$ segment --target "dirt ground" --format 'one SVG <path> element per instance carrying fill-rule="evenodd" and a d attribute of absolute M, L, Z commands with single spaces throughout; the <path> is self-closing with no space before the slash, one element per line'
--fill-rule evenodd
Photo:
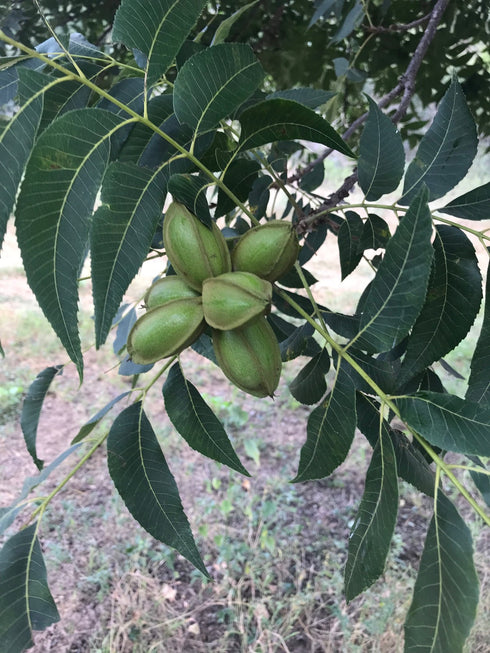
<path fill-rule="evenodd" d="M 347 605 L 342 595 L 342 573 L 349 533 L 362 492 L 370 450 L 360 435 L 356 437 L 349 459 L 326 480 L 297 485 L 288 482 L 295 474 L 310 409 L 292 400 L 287 387 L 302 361 L 287 365 L 275 400 L 255 400 L 232 388 L 219 370 L 193 352 L 185 352 L 182 365 L 192 382 L 211 399 L 252 479 L 248 479 L 219 466 L 194 452 L 175 434 L 164 411 L 160 385 L 147 400 L 148 413 L 178 485 L 182 501 L 213 581 L 206 583 L 188 563 L 148 536 L 126 511 L 108 476 L 104 446 L 89 460 L 57 497 L 44 518 L 40 536 L 51 590 L 60 612 L 61 621 L 35 636 L 35 653 L 63 652 L 145 653 L 149 651 L 337 652 L 376 651 L 390 653 L 402 650 L 403 624 L 430 514 L 430 503 L 404 485 L 395 537 L 385 576 L 364 595 Z M 19 423 L 21 400 L 34 376 L 46 366 L 66 362 L 63 353 L 36 305 L 21 273 L 11 229 L 1 258 L 0 297 L 3 306 L 0 333 L 7 356 L 0 364 L 0 387 L 21 389 L 3 406 L 0 427 L 0 506 L 9 505 L 21 491 L 24 479 L 37 471 L 25 449 Z M 91 348 L 85 355 L 85 382 L 80 389 L 72 364 L 54 382 L 45 400 L 38 430 L 38 456 L 48 463 L 67 448 L 82 425 L 116 395 L 130 388 L 129 378 L 117 376 L 110 344 L 97 353 Z M 488 535 L 481 531 L 465 505 L 461 506 L 473 529 L 483 590 L 488 596 Z M 337 309 L 331 289 L 340 282 L 329 266 L 318 287 L 318 299 Z M 483 605 L 469 652 L 484 652 L 488 599 Z M 79 454 L 74 454 L 54 472 L 38 492 L 48 494 L 72 467 Z M 90 291 L 86 285 L 81 292 L 82 333 L 90 333 Z M 158 270 L 154 268 L 129 292 L 135 297 Z M 359 281 L 353 278 L 344 285 L 346 295 L 359 293 Z M 111 424 L 110 416 L 94 433 L 99 434 Z"/>

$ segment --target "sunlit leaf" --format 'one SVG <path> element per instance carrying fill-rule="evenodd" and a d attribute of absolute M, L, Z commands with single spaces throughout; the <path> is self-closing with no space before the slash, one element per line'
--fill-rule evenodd
<path fill-rule="evenodd" d="M 193 384 L 184 377 L 179 363 L 174 363 L 162 388 L 167 413 L 173 425 L 191 447 L 197 451 L 247 476 L 251 476 L 241 463 L 221 423 Z"/>
<path fill-rule="evenodd" d="M 243 150 L 249 150 L 265 144 L 279 141 L 299 139 L 319 143 L 338 151 L 350 157 L 356 157 L 340 136 L 327 121 L 317 114 L 313 110 L 294 101 L 283 99 L 271 99 L 259 103 L 244 111 L 239 118 L 242 127 L 238 149 Z"/>
<path fill-rule="evenodd" d="M 359 149 L 358 170 L 359 184 L 368 201 L 373 201 L 396 189 L 403 175 L 405 159 L 403 144 L 400 134 L 389 117 L 382 113 L 374 101 L 368 97 L 369 105 L 369 114 L 360 141 Z"/>
<path fill-rule="evenodd" d="M 424 302 L 433 254 L 430 240 L 432 228 L 431 214 L 427 205 L 427 192 L 424 188 L 414 199 L 396 231 L 387 244 L 386 252 L 372 283 L 365 301 L 360 324 L 360 336 L 356 339 L 357 346 L 372 352 L 389 350 L 403 338 L 408 332 L 419 313 Z"/>
<path fill-rule="evenodd" d="M 150 3 L 146 0 L 123 0 L 116 13 L 113 28 L 112 38 L 114 42 L 121 42 L 129 48 L 134 48 L 147 56 L 146 68 L 149 84 L 154 83 L 167 71 L 188 35 L 195 24 L 205 4 L 205 0 L 154 0 Z"/>
<path fill-rule="evenodd" d="M 479 311 L 482 295 L 482 282 L 476 254 L 472 243 L 462 231 L 455 227 L 444 225 L 438 225 L 434 246 L 434 264 L 427 291 L 425 302 L 410 335 L 400 374 L 400 383 L 403 383 L 455 348 L 468 333 Z"/>
<path fill-rule="evenodd" d="M 488 220 L 490 213 L 490 182 L 489 182 L 464 194 L 453 200 L 438 211 L 468 220 Z"/>
<path fill-rule="evenodd" d="M 63 365 L 48 367 L 42 371 L 31 384 L 23 403 L 21 417 L 21 426 L 27 449 L 39 470 L 43 468 L 44 462 L 37 457 L 37 451 L 36 444 L 38 424 L 43 403 L 51 383 L 55 376 L 61 373 Z"/>
<path fill-rule="evenodd" d="M 417 577 L 412 601 L 405 624 L 405 653 L 419 653 L 423 651 L 431 651 L 435 653 L 461 653 L 466 638 L 474 621 L 478 599 L 478 579 L 474 568 L 472 540 L 470 531 L 452 503 L 439 490 L 434 514 L 429 527 Z"/>
<path fill-rule="evenodd" d="M 409 396 L 402 396 L 395 400 L 403 420 L 411 427 L 423 436 L 428 442 L 445 450 L 461 453 L 490 457 L 490 406 L 479 404 L 462 399 L 454 395 L 423 391 Z"/>
<path fill-rule="evenodd" d="M 176 115 L 180 122 L 188 124 L 195 132 L 203 132 L 213 127 L 223 118 L 229 115 L 249 97 L 263 80 L 263 70 L 249 45 L 223 43 L 198 53 L 188 59 L 179 72 L 174 87 L 174 106 Z"/>
<path fill-rule="evenodd" d="M 204 574 L 208 575 L 196 545 L 186 516 L 183 510 L 177 486 L 164 457 L 152 427 L 144 412 L 141 402 L 137 402 L 124 410 L 116 419 L 111 428 L 107 442 L 108 464 L 111 477 L 126 506 L 136 520 L 155 538 L 177 550 Z"/>
<path fill-rule="evenodd" d="M 91 256 L 95 320 L 96 348 L 104 344 L 112 324 L 113 319 L 127 289 L 147 256 L 157 224 L 161 216 L 166 195 L 166 178 L 164 172 L 153 172 L 129 162 L 115 162 L 107 169 L 102 188 L 101 205 L 94 214 L 91 232 Z"/>
<path fill-rule="evenodd" d="M 37 535 L 37 524 L 32 524 L 7 540 L 0 552 L 0 639 L 3 650 L 7 653 L 20 653 L 33 645 L 33 630 L 43 630 L 60 618 L 55 604 L 47 583 L 46 569 Z"/>
<path fill-rule="evenodd" d="M 415 158 L 411 163 L 406 172 L 402 198 L 399 204 L 410 204 L 423 184 L 429 189 L 429 201 L 439 198 L 456 186 L 465 176 L 476 154 L 478 141 L 475 123 L 466 103 L 460 84 L 454 79 L 440 103 L 431 126 L 420 142 Z"/>
<path fill-rule="evenodd" d="M 67 113 L 52 123 L 41 135 L 34 148 L 25 172 L 16 212 L 17 234 L 28 282 L 46 316 L 82 377 L 83 361 L 78 330 L 78 277 L 86 252 L 91 215 L 96 197 L 111 151 L 111 137 L 123 122 L 122 118 L 112 113 L 98 109 L 84 109 Z"/>
<path fill-rule="evenodd" d="M 297 475 L 292 482 L 299 482 L 323 478 L 329 475 L 345 460 L 353 440 L 356 424 L 356 403 L 355 390 L 351 380 L 341 367 L 332 390 L 324 402 L 312 411 L 308 420 L 307 429 L 307 439 L 301 450 L 299 466 Z"/>
<path fill-rule="evenodd" d="M 364 494 L 350 534 L 347 561 L 345 571 L 345 590 L 346 600 L 350 601 L 376 581 L 384 571 L 384 567 L 395 525 L 398 508 L 398 486 L 396 462 L 392 443 L 388 433 L 380 427 L 378 441 L 375 447 L 367 473 Z"/>

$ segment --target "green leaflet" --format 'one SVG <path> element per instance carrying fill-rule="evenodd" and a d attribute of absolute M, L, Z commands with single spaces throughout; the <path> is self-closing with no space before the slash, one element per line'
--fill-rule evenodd
<path fill-rule="evenodd" d="M 114 162 L 107 170 L 102 189 L 102 204 L 94 214 L 91 233 L 91 252 L 96 342 L 97 348 L 104 344 L 118 308 L 127 289 L 147 256 L 157 224 L 161 216 L 164 202 L 167 193 L 166 174 L 162 171 L 152 171 L 128 162 Z"/>
<path fill-rule="evenodd" d="M 86 253 L 90 220 L 96 196 L 111 153 L 111 138 L 125 122 L 122 117 L 100 109 L 83 109 L 67 113 L 52 123 L 41 135 L 33 150 L 27 166 L 18 201 L 16 216 L 17 234 L 28 282 L 42 310 L 60 339 L 72 361 L 76 364 L 81 379 L 83 374 L 83 363 L 77 321 L 78 299 L 78 275 Z"/>
<path fill-rule="evenodd" d="M 189 125 L 197 134 L 206 131 L 213 127 L 223 118 L 230 115 L 237 108 L 256 90 L 263 78 L 263 70 L 249 45 L 224 43 L 194 54 L 180 69 L 174 87 L 174 107 L 176 115 L 180 122 Z"/>
<path fill-rule="evenodd" d="M 154 0 L 150 3 L 145 0 L 123 0 L 115 16 L 112 37 L 114 42 L 121 42 L 129 48 L 134 48 L 147 56 L 146 69 L 149 83 L 153 84 L 167 71 L 181 47 L 187 36 L 195 24 L 205 4 L 205 0 Z"/>
<path fill-rule="evenodd" d="M 398 508 L 398 491 L 397 470 L 393 446 L 388 432 L 380 427 L 378 441 L 375 447 L 367 473 L 364 493 L 349 539 L 348 557 L 345 570 L 345 593 L 348 602 L 375 582 L 384 571 L 384 567 L 395 525 Z"/>
<path fill-rule="evenodd" d="M 425 300 L 427 284 L 431 268 L 433 253 L 430 241 L 432 226 L 431 216 L 427 203 L 427 189 L 422 189 L 412 202 L 406 214 L 386 246 L 386 253 L 371 284 L 363 306 L 359 335 L 355 338 L 356 346 L 371 352 L 379 352 L 388 351 L 406 335 L 417 317 Z"/>
<path fill-rule="evenodd" d="M 405 624 L 405 653 L 419 653 L 423 651 L 434 653 L 461 653 L 465 641 L 474 619 L 478 602 L 478 578 L 474 569 L 472 541 L 470 531 L 452 503 L 439 491 L 433 518 L 430 524 L 416 582 L 412 601 Z"/>
<path fill-rule="evenodd" d="M 185 557 L 207 577 L 207 572 L 194 540 L 187 518 L 183 510 L 177 486 L 164 457 L 152 427 L 143 410 L 141 402 L 137 402 L 121 412 L 112 425 L 107 442 L 109 472 L 118 491 L 131 514 L 153 537 L 174 548 Z"/>
<path fill-rule="evenodd" d="M 9 653 L 19 653 L 34 645 L 32 638 L 33 630 L 43 630 L 60 618 L 55 604 L 47 583 L 46 569 L 37 535 L 37 524 L 35 523 L 11 537 L 4 545 L 0 552 L 0 640 L 3 650 Z"/>
<path fill-rule="evenodd" d="M 162 388 L 167 413 L 174 426 L 190 446 L 201 453 L 247 476 L 251 476 L 241 463 L 220 421 L 206 403 L 194 385 L 184 378 L 179 362 L 174 364 Z"/>

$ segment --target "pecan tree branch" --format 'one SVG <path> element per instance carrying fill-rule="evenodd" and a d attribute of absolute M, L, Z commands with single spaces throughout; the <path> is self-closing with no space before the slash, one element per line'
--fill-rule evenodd
<path fill-rule="evenodd" d="M 401 120 L 405 114 L 415 91 L 415 83 L 416 77 L 430 44 L 434 38 L 439 24 L 450 0 L 437 0 L 431 13 L 429 21 L 423 35 L 405 72 L 401 77 L 397 86 L 379 101 L 378 106 L 382 108 L 390 104 L 394 98 L 403 93 L 400 103 L 391 120 L 396 124 Z M 357 169 L 350 176 L 345 179 L 341 187 L 327 198 L 325 202 L 316 210 L 319 213 L 336 205 L 348 196 L 358 179 Z M 296 181 L 326 158 L 333 151 L 329 148 L 320 157 L 287 181 Z M 366 119 L 368 115 L 367 111 L 352 123 L 341 137 L 346 141 Z M 308 219 L 311 220 L 311 214 Z"/>
<path fill-rule="evenodd" d="M 407 31 L 420 25 L 428 21 L 431 16 L 431 12 L 421 18 L 405 24 L 394 23 L 386 27 L 382 26 L 364 25 L 363 27 L 365 31 L 372 33 L 391 33 L 398 32 Z"/>

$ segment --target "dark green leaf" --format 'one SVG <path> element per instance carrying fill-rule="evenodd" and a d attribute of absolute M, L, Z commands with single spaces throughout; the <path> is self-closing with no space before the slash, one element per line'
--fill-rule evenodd
<path fill-rule="evenodd" d="M 116 487 L 131 514 L 152 536 L 177 550 L 204 574 L 208 575 L 194 540 L 187 518 L 183 510 L 177 486 L 164 457 L 152 427 L 143 410 L 142 403 L 138 402 L 125 409 L 116 419 L 112 426 L 108 437 L 107 446 L 109 472 Z"/>
<path fill-rule="evenodd" d="M 489 372 L 490 368 L 490 262 L 487 268 L 485 299 L 485 306 L 482 325 L 478 341 L 473 354 L 471 365 L 471 371 L 466 394 L 466 398 L 473 402 L 490 404 L 490 376 Z"/>
<path fill-rule="evenodd" d="M 482 474 L 477 471 L 471 471 L 470 474 L 476 487 L 477 487 L 480 492 L 485 503 L 490 507 L 490 475 L 488 475 L 488 471 L 490 471 L 488 468 L 479 457 L 469 456 L 470 460 L 478 466 L 482 468 Z"/>
<path fill-rule="evenodd" d="M 146 149 L 152 141 L 158 140 L 162 150 L 168 153 L 176 151 L 165 141 L 146 125 L 142 123 L 137 123 L 132 130 L 119 154 L 119 159 L 123 161 L 137 162 L 140 165 L 145 165 L 151 168 L 157 167 L 165 158 L 169 158 L 169 154 L 161 153 L 153 158 L 148 156 Z M 153 97 L 148 104 L 148 119 L 166 133 L 169 131 L 167 120 L 173 116 L 176 121 L 173 111 L 173 97 L 170 93 Z M 191 137 L 190 129 L 185 129 L 185 141 Z M 173 131 L 172 137 L 177 136 Z"/>
<path fill-rule="evenodd" d="M 79 442 L 89 435 L 92 431 L 102 419 L 110 410 L 113 406 L 125 397 L 129 395 L 131 391 L 126 391 L 113 399 L 107 404 L 83 425 L 80 429 L 78 433 L 72 441 L 72 444 L 75 444 Z"/>
<path fill-rule="evenodd" d="M 350 339 L 354 338 L 359 331 L 360 319 L 361 315 L 346 315 L 330 311 L 322 311 L 322 316 L 328 326 L 330 326 L 334 332 L 343 337 Z"/>
<path fill-rule="evenodd" d="M 368 97 L 369 105 L 369 115 L 364 129 L 360 139 L 358 167 L 359 184 L 368 201 L 374 201 L 382 196 L 395 190 L 398 186 L 404 172 L 405 156 L 402 139 L 398 131 L 390 118 L 383 114 L 374 101 Z"/>
<path fill-rule="evenodd" d="M 303 265 L 312 258 L 312 257 L 324 243 L 328 232 L 326 223 L 321 223 L 313 231 L 308 234 L 300 251 L 298 258 L 299 263 Z"/>
<path fill-rule="evenodd" d="M 55 376 L 61 373 L 63 366 L 59 365 L 45 368 L 35 379 L 30 386 L 26 397 L 23 403 L 21 417 L 21 426 L 27 449 L 38 469 L 42 469 L 44 462 L 37 457 L 36 447 L 37 431 L 41 411 L 44 400 L 51 383 Z"/>
<path fill-rule="evenodd" d="M 297 475 L 292 482 L 300 482 L 323 478 L 329 475 L 345 460 L 353 440 L 356 424 L 356 403 L 355 390 L 351 380 L 345 373 L 341 367 L 337 375 L 333 389 L 324 402 L 312 411 L 308 420 L 307 429 L 307 439 L 301 450 L 299 466 Z"/>
<path fill-rule="evenodd" d="M 45 314 L 77 368 L 81 379 L 83 371 L 83 362 L 78 331 L 78 276 L 86 251 L 91 214 L 102 177 L 108 162 L 111 150 L 111 137 L 122 123 L 122 118 L 112 113 L 98 109 L 83 109 L 65 114 L 50 125 L 37 141 L 27 166 L 18 201 L 16 216 L 17 234 L 28 282 Z"/>
<path fill-rule="evenodd" d="M 488 220 L 490 213 L 490 182 L 489 182 L 464 194 L 453 200 L 438 211 L 468 220 Z"/>
<path fill-rule="evenodd" d="M 397 470 L 393 447 L 389 434 L 380 427 L 378 441 L 375 447 L 367 473 L 364 494 L 349 538 L 348 557 L 345 570 L 345 595 L 348 602 L 374 583 L 383 573 L 386 559 L 395 525 L 398 508 L 398 493 Z"/>
<path fill-rule="evenodd" d="M 320 20 L 320 18 L 327 17 L 333 10 L 334 6 L 339 0 L 323 0 L 316 9 L 309 23 L 308 28 L 311 28 L 314 24 Z"/>
<path fill-rule="evenodd" d="M 410 204 L 424 183 L 429 190 L 429 201 L 439 198 L 455 187 L 458 182 L 464 178 L 476 154 L 478 141 L 475 123 L 466 103 L 462 89 L 457 81 L 453 80 L 448 90 L 441 101 L 431 126 L 422 139 L 414 159 L 409 166 L 406 172 L 402 198 L 400 204 Z"/>
<path fill-rule="evenodd" d="M 403 433 L 390 428 L 383 418 L 382 425 L 383 433 L 390 436 L 393 444 L 397 469 L 399 477 L 409 483 L 428 496 L 433 496 L 434 490 L 435 476 L 429 465 L 421 453 L 408 439 Z M 374 449 L 379 439 L 380 419 L 379 404 L 373 399 L 357 392 L 356 397 L 357 426 Z"/>
<path fill-rule="evenodd" d="M 123 0 L 115 16 L 112 37 L 114 42 L 121 42 L 129 48 L 135 48 L 147 56 L 146 68 L 148 76 L 148 83 L 153 84 L 167 71 L 198 18 L 205 4 L 205 0 L 154 0 L 150 3 L 145 0 Z"/>
<path fill-rule="evenodd" d="M 221 22 L 217 29 L 213 38 L 212 45 L 214 46 L 224 42 L 227 38 L 229 34 L 231 29 L 235 23 L 242 15 L 258 2 L 258 0 L 253 0 L 253 1 L 243 6 L 238 9 L 232 14 Z"/>
<path fill-rule="evenodd" d="M 324 182 L 325 176 L 325 168 L 323 162 L 319 162 L 310 169 L 307 173 L 302 175 L 299 183 L 299 187 L 303 190 L 307 192 L 312 192 L 318 188 Z"/>
<path fill-rule="evenodd" d="M 368 217 L 364 223 L 364 225 L 359 244 L 359 251 L 363 252 L 367 249 L 374 249 L 385 248 L 391 236 L 389 227 L 385 220 L 375 214 L 369 214 Z"/>
<path fill-rule="evenodd" d="M 261 165 L 256 161 L 245 159 L 235 159 L 230 165 L 221 179 L 226 186 L 237 196 L 241 202 L 247 199 L 258 176 Z M 220 217 L 233 210 L 236 206 L 233 200 L 219 187 L 218 194 L 218 200 L 215 215 L 216 218 Z"/>
<path fill-rule="evenodd" d="M 471 402 L 450 394 L 443 394 L 432 392 L 422 391 L 409 396 L 404 396 L 396 399 L 396 404 L 400 411 L 401 418 L 411 427 L 423 436 L 428 442 L 445 450 L 461 453 L 479 455 L 490 458 L 490 406 Z"/>
<path fill-rule="evenodd" d="M 303 288 L 303 282 L 295 266 L 290 271 L 285 274 L 278 279 L 277 283 L 288 288 Z M 301 268 L 303 276 L 310 287 L 319 281 L 308 271 L 304 268 Z"/>
<path fill-rule="evenodd" d="M 280 296 L 277 292 L 273 291 L 273 304 L 282 312 L 293 317 L 303 319 L 301 315 L 285 300 Z M 315 308 L 308 298 L 286 290 L 281 291 L 288 296 L 304 310 L 311 315 L 315 313 Z M 318 308 L 322 311 L 328 309 L 320 304 L 318 304 Z"/>
<path fill-rule="evenodd" d="M 174 363 L 162 388 L 167 413 L 173 425 L 190 446 L 198 452 L 247 476 L 251 476 L 241 463 L 221 423 L 202 397 L 193 384 L 184 377 L 179 363 Z"/>
<path fill-rule="evenodd" d="M 425 369 L 429 365 L 454 349 L 469 331 L 479 311 L 482 295 L 481 276 L 475 251 L 471 242 L 463 232 L 454 226 L 438 225 L 434 246 L 434 263 L 428 287 L 426 299 L 408 340 L 407 349 L 400 374 L 401 384 Z"/>
<path fill-rule="evenodd" d="M 294 398 L 301 403 L 307 405 L 311 405 L 319 402 L 326 392 L 327 388 L 325 377 L 330 367 L 330 358 L 326 349 L 323 349 L 320 353 L 313 357 L 300 371 L 289 385 L 289 389 Z"/>
<path fill-rule="evenodd" d="M 365 303 L 360 325 L 360 336 L 356 341 L 358 346 L 371 352 L 389 350 L 407 334 L 419 313 L 424 302 L 433 254 L 430 240 L 432 227 L 431 215 L 427 203 L 427 192 L 424 188 L 413 200 L 406 214 L 388 243 L 385 256 L 370 287 Z"/>
<path fill-rule="evenodd" d="M 353 348 L 349 348 L 349 354 L 380 388 L 384 392 L 391 394 L 398 386 L 398 382 L 399 362 L 385 359 L 380 356 L 376 358 Z M 368 394 L 374 394 L 374 391 L 364 378 L 353 368 L 348 365 L 346 372 L 350 377 L 355 387 L 359 390 Z"/>
<path fill-rule="evenodd" d="M 333 44 L 339 42 L 343 39 L 348 37 L 360 24 L 364 16 L 364 8 L 361 0 L 356 0 L 355 4 L 347 14 L 340 28 L 332 39 Z"/>
<path fill-rule="evenodd" d="M 43 96 L 49 86 L 54 86 L 60 83 L 59 79 L 55 80 L 39 73 L 25 69 L 20 69 L 19 76 L 19 84 L 24 93 L 28 93 L 30 98 L 14 115 L 0 134 L 0 174 L 2 181 L 0 185 L 0 250 L 2 245 L 7 223 L 12 211 L 15 202 L 18 186 L 21 180 L 24 168 L 31 152 L 40 122 L 43 106 Z"/>
<path fill-rule="evenodd" d="M 337 94 L 334 92 L 321 89 L 303 87 L 299 88 L 280 90 L 274 92 L 267 95 L 265 99 L 273 99 L 277 98 L 293 100 L 312 109 L 314 109 L 329 101 L 329 100 Z"/>
<path fill-rule="evenodd" d="M 172 194 L 174 200 L 183 204 L 207 226 L 211 228 L 212 221 L 208 202 L 206 196 L 206 192 L 210 185 L 209 180 L 202 177 L 188 174 L 173 174 L 168 181 L 168 192 Z"/>
<path fill-rule="evenodd" d="M 244 111 L 239 117 L 242 127 L 239 145 L 239 150 L 249 150 L 265 144 L 279 141 L 299 139 L 320 143 L 340 152 L 350 157 L 355 158 L 354 154 L 328 122 L 312 110 L 291 100 L 279 99 L 272 99 L 259 103 Z"/>
<path fill-rule="evenodd" d="M 45 565 L 37 536 L 38 524 L 33 524 L 8 539 L 0 552 L 0 639 L 3 651 L 10 653 L 19 653 L 34 645 L 32 637 L 34 630 L 43 630 L 60 618 L 48 585 Z"/>
<path fill-rule="evenodd" d="M 345 219 L 340 228 L 338 235 L 338 242 L 341 271 L 341 277 L 343 281 L 358 265 L 362 257 L 362 251 L 359 250 L 360 241 L 364 226 L 363 222 L 359 215 L 353 211 L 346 211 Z"/>
<path fill-rule="evenodd" d="M 472 540 L 470 531 L 452 503 L 439 491 L 437 497 L 437 504 L 429 528 L 416 582 L 412 601 L 405 624 L 405 653 L 419 653 L 423 651 L 438 653 L 461 653 L 466 638 L 474 621 L 478 599 L 478 579 L 474 568 Z"/>
<path fill-rule="evenodd" d="M 219 366 L 215 355 L 211 337 L 207 334 L 203 333 L 191 346 L 192 349 L 202 356 L 206 358 L 216 365 Z"/>
<path fill-rule="evenodd" d="M 233 44 L 223 43 L 197 53 L 188 60 L 179 71 L 174 85 L 174 107 L 176 115 L 180 122 L 188 125 L 197 133 L 207 131 L 213 127 L 222 119 L 228 116 L 246 100 L 262 82 L 264 72 L 250 46 L 243 44 Z"/>
<path fill-rule="evenodd" d="M 104 178 L 101 199 L 102 204 L 94 214 L 91 233 L 91 263 L 95 317 L 96 349 L 103 345 L 111 328 L 113 319 L 127 289 L 147 256 L 157 224 L 161 215 L 166 195 L 166 178 L 164 172 L 154 172 L 130 163 L 116 161 L 109 167 Z"/>
<path fill-rule="evenodd" d="M 306 322 L 303 325 L 293 328 L 287 337 L 279 342 L 282 362 L 286 362 L 290 361 L 301 355 L 315 355 L 320 352 L 321 348 L 313 338 L 313 326 Z"/>
<path fill-rule="evenodd" d="M 120 103 L 122 103 L 138 113 L 142 113 L 144 104 L 144 80 L 140 77 L 134 78 L 124 78 L 112 86 L 108 94 Z M 96 104 L 97 108 L 104 109 L 118 114 L 127 117 L 127 112 L 122 108 L 107 98 L 103 98 Z"/>

